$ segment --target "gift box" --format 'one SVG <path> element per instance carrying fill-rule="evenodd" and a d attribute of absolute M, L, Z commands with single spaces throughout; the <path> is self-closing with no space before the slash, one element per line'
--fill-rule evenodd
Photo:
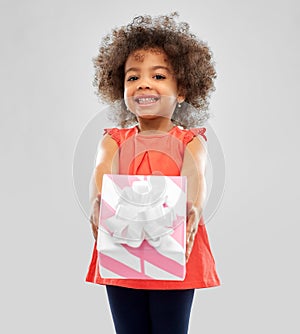
<path fill-rule="evenodd" d="M 97 243 L 97 249 L 99 253 L 99 265 L 100 273 L 103 278 L 134 279 L 183 280 L 185 276 L 186 224 L 186 176 L 136 175 L 128 175 L 106 174 L 103 177 L 99 221 L 99 229 Z"/>

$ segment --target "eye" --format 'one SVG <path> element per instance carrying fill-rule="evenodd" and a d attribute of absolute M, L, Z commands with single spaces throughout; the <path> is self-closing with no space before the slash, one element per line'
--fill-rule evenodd
<path fill-rule="evenodd" d="M 134 81 L 138 79 L 138 77 L 136 76 L 131 76 L 129 77 L 128 77 L 127 81 Z"/>
<path fill-rule="evenodd" d="M 157 74 L 153 77 L 157 80 L 162 80 L 166 78 L 166 76 L 159 74 Z"/>

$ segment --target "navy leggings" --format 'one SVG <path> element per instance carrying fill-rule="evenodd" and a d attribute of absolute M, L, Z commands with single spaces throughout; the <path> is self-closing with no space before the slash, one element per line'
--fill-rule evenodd
<path fill-rule="evenodd" d="M 133 289 L 115 286 L 106 286 L 108 298 L 115 328 L 117 334 L 184 334 L 188 333 L 188 328 L 191 309 L 194 293 L 194 289 L 182 290 L 149 290 Z"/>

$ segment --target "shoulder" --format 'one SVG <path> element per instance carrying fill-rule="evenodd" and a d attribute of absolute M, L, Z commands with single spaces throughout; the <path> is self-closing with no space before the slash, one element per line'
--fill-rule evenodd
<path fill-rule="evenodd" d="M 208 156 L 206 144 L 202 137 L 200 136 L 194 135 L 189 141 L 186 145 L 184 154 L 183 165 L 187 170 L 193 170 L 194 166 L 203 176 L 204 174 L 207 162 Z"/>
<path fill-rule="evenodd" d="M 185 136 L 186 148 L 186 154 L 187 154 L 195 161 L 202 164 L 206 162 L 207 158 L 207 145 L 206 143 L 207 139 L 205 135 L 206 129 L 207 128 L 192 128 L 194 129 L 185 130 L 186 132 Z"/>
<path fill-rule="evenodd" d="M 186 151 L 187 149 L 191 155 L 195 157 L 193 158 L 199 158 L 202 160 L 206 157 L 207 153 L 207 150 L 205 142 L 203 141 L 201 137 L 197 136 L 195 136 L 187 143 L 186 147 Z"/>
<path fill-rule="evenodd" d="M 103 136 L 100 140 L 98 144 L 97 150 L 98 156 L 100 153 L 103 154 L 106 152 L 110 152 L 112 153 L 114 152 L 118 149 L 118 145 L 115 139 L 113 139 L 109 134 L 105 134 L 105 132 Z"/>

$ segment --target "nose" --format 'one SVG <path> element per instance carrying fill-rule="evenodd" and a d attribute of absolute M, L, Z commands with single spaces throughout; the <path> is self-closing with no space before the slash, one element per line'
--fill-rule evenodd
<path fill-rule="evenodd" d="M 151 89 L 151 85 L 149 83 L 146 79 L 144 79 L 140 81 L 137 87 L 137 90 Z"/>

